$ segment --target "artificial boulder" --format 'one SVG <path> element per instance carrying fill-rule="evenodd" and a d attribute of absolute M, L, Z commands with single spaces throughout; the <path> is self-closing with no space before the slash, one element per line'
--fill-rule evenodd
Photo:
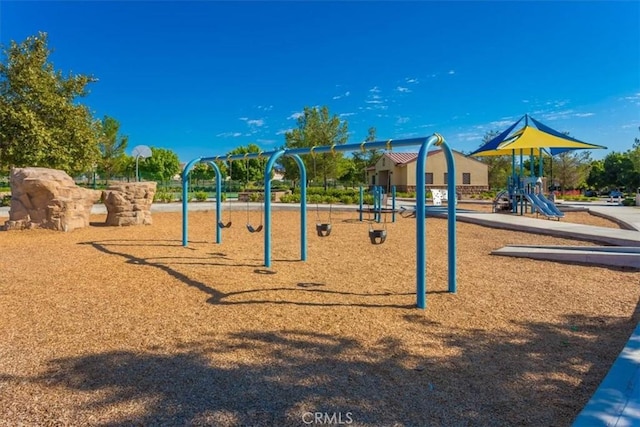
<path fill-rule="evenodd" d="M 101 191 L 87 189 L 77 186 L 72 178 L 64 171 L 53 169 L 34 167 L 12 169 L 10 174 L 11 198 L 9 220 L 5 222 L 5 230 L 13 230 L 43 228 L 61 231 L 69 231 L 89 225 L 91 208 L 101 197 Z"/>
<path fill-rule="evenodd" d="M 103 193 L 103 201 L 107 209 L 108 213 L 106 221 L 106 225 L 113 226 L 145 225 L 152 225 L 151 207 L 156 190 L 156 182 L 136 182 L 110 185 Z"/>

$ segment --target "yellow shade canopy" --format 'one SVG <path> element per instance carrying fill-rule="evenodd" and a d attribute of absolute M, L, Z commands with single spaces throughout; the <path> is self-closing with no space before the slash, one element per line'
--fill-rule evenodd
<path fill-rule="evenodd" d="M 607 147 L 584 142 L 558 132 L 527 116 L 525 116 L 514 124 L 502 134 L 487 143 L 471 154 L 471 156 L 495 156 L 520 154 L 540 156 L 541 153 L 552 155 L 567 151 L 578 149 L 603 149 Z M 525 126 L 506 137 L 512 130 L 522 119 L 525 119 Z M 537 128 L 528 124 L 529 120 L 536 124 Z"/>

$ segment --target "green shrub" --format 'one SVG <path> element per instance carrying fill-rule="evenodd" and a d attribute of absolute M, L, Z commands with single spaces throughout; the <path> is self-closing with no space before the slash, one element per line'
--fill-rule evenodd
<path fill-rule="evenodd" d="M 621 201 L 622 205 L 627 206 L 635 206 L 635 199 L 631 198 L 626 198 Z"/>
<path fill-rule="evenodd" d="M 344 195 L 340 198 L 340 202 L 344 204 L 353 204 L 354 202 L 354 197 L 348 195 Z"/>
<path fill-rule="evenodd" d="M 258 202 L 262 200 L 263 200 L 263 194 L 258 192 L 252 192 L 250 193 L 249 194 L 249 200 L 252 202 Z"/>
<path fill-rule="evenodd" d="M 301 199 L 299 194 L 285 194 L 280 198 L 280 202 L 283 203 L 299 203 Z"/>
<path fill-rule="evenodd" d="M 335 196 L 327 195 L 329 196 L 324 196 L 322 202 L 326 204 L 334 204 L 339 202 L 341 200 L 337 197 L 333 197 Z"/>
<path fill-rule="evenodd" d="M 310 203 L 314 203 L 318 204 L 323 203 L 323 198 L 324 198 L 322 194 L 318 194 L 316 193 L 314 194 L 307 194 L 307 202 Z"/>
<path fill-rule="evenodd" d="M 154 202 L 167 203 L 171 203 L 174 199 L 174 197 L 173 193 L 168 192 L 164 191 L 159 191 L 155 193 L 154 198 Z"/>
<path fill-rule="evenodd" d="M 204 191 L 199 191 L 195 193 L 194 196 L 197 201 L 202 202 L 206 201 L 208 197 L 208 193 Z"/>
<path fill-rule="evenodd" d="M 0 200 L 0 206 L 10 206 L 11 200 L 11 196 L 9 193 L 8 195 L 4 195 Z"/>

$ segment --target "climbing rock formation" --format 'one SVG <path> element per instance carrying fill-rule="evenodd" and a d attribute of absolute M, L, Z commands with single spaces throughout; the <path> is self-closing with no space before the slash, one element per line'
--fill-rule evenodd
<path fill-rule="evenodd" d="M 111 226 L 148 225 L 152 224 L 151 212 L 150 210 L 156 190 L 156 182 L 135 182 L 110 185 L 103 193 L 103 200 L 108 212 L 106 224 Z"/>
<path fill-rule="evenodd" d="M 92 206 L 99 200 L 101 195 L 100 191 L 92 190 L 78 187 L 70 176 L 62 170 L 35 167 L 13 168 L 10 175 L 11 199 L 9 215 L 9 220 L 5 222 L 5 230 L 16 230 L 36 228 L 44 228 L 61 231 L 69 231 L 88 226 Z"/>

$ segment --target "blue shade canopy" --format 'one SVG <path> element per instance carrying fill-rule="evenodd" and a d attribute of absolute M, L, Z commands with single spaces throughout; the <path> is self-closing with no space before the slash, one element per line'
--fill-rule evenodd
<path fill-rule="evenodd" d="M 584 142 L 564 134 L 553 129 L 526 115 L 517 121 L 506 130 L 470 154 L 470 156 L 489 156 L 512 155 L 518 153 L 540 155 L 542 151 L 553 155 L 572 150 L 581 149 L 606 149 L 606 147 Z M 524 119 L 525 125 L 513 133 L 513 129 Z M 530 119 L 533 124 L 528 124 Z"/>

